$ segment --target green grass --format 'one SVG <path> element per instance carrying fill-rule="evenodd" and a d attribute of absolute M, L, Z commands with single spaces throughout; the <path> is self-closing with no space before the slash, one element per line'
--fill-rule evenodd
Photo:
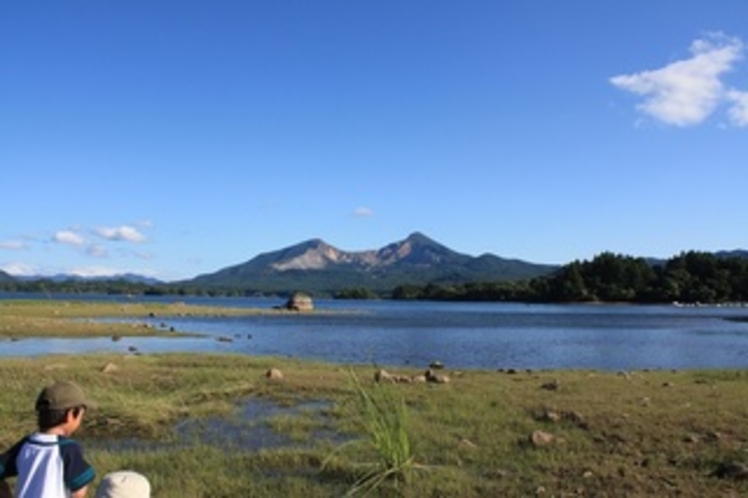
<path fill-rule="evenodd" d="M 2 300 L 0 304 L 0 338 L 20 339 L 34 337 L 67 337 L 185 335 L 179 332 L 160 327 L 148 326 L 141 319 L 167 319 L 171 317 L 195 316 L 208 317 L 292 313 L 284 310 L 240 308 L 227 308 L 212 306 L 189 305 L 179 302 L 167 304 L 161 303 L 126 303 L 75 301 Z M 122 318 L 127 320 L 120 323 L 97 320 L 103 318 Z"/>
<path fill-rule="evenodd" d="M 147 475 L 158 498 L 213 497 L 340 497 L 360 486 L 367 475 L 385 477 L 360 490 L 376 497 L 593 496 L 678 496 L 688 498 L 748 496 L 748 482 L 710 476 L 722 462 L 748 462 L 748 372 L 736 370 L 632 372 L 626 375 L 592 371 L 538 371 L 513 374 L 491 371 L 449 371 L 451 383 L 378 385 L 373 381 L 373 366 L 343 366 L 276 358 L 210 354 L 118 355 L 73 355 L 0 359 L 0 448 L 5 448 L 34 428 L 33 404 L 40 387 L 57 379 L 76 380 L 99 406 L 87 413 L 78 437 L 100 476 L 115 469 L 130 468 Z M 324 419 L 314 410 L 291 410 L 262 423 L 290 438 L 292 446 L 249 451 L 196 441 L 175 446 L 174 426 L 181 420 L 236 416 L 236 405 L 254 396 L 289 407 L 300 406 L 311 400 L 323 402 Z M 315 430 L 332 427 L 345 440 L 367 441 L 339 448 L 339 441 L 315 440 Z M 153 443 L 147 451 L 105 444 L 130 437 Z M 528 437 L 538 429 L 554 435 L 550 445 L 534 446 Z M 283 381 L 269 381 L 264 374 L 271 366 L 283 370 Z M 421 371 L 404 369 L 393 373 L 409 376 Z M 107 374 L 101 370 L 109 362 L 118 368 Z M 555 391 L 542 387 L 556 380 Z"/>
<path fill-rule="evenodd" d="M 357 419 L 365 435 L 363 439 L 350 441 L 341 445 L 323 462 L 323 469 L 328 467 L 333 459 L 346 458 L 344 452 L 356 444 L 365 443 L 373 452 L 374 462 L 357 462 L 364 469 L 362 474 L 349 489 L 347 495 L 351 496 L 360 492 L 368 493 L 375 490 L 388 480 L 393 482 L 396 487 L 401 482 L 407 484 L 414 470 L 420 467 L 415 462 L 415 457 L 412 452 L 408 424 L 408 410 L 401 394 L 395 391 L 395 386 L 387 383 L 376 383 L 366 388 L 355 373 L 351 371 L 350 378 L 355 392 Z"/>

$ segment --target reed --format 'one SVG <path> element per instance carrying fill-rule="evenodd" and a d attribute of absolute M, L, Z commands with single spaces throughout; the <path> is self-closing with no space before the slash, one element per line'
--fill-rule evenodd
<path fill-rule="evenodd" d="M 377 488 L 387 479 L 394 481 L 396 487 L 399 482 L 408 483 L 413 470 L 417 467 L 411 445 L 408 429 L 408 411 L 404 399 L 390 385 L 378 383 L 365 387 L 352 369 L 349 374 L 355 394 L 359 422 L 365 435 L 365 439 L 343 443 L 323 464 L 323 469 L 329 464 L 329 460 L 347 447 L 363 442 L 371 448 L 376 458 L 375 462 L 364 462 L 357 465 L 367 470 L 357 479 L 346 495 L 351 496 L 360 492 L 368 492 Z"/>

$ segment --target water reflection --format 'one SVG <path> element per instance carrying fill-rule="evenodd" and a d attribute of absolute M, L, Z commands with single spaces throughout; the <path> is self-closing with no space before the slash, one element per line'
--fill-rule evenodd
<path fill-rule="evenodd" d="M 531 368 L 628 370 L 639 369 L 748 368 L 748 322 L 729 320 L 748 313 L 746 309 L 710 308 L 684 308 L 671 306 L 539 305 L 496 303 L 423 303 L 380 301 L 332 301 L 318 300 L 317 309 L 342 313 L 272 314 L 216 318 L 183 317 L 152 319 L 153 327 L 173 327 L 176 331 L 198 333 L 201 337 L 127 337 L 116 343 L 108 339 L 30 339 L 13 342 L 0 340 L 0 356 L 29 356 L 58 353 L 129 352 L 132 348 L 142 354 L 169 352 L 227 352 L 251 355 L 272 355 L 344 363 L 423 367 L 438 359 L 450 368 L 470 369 Z M 209 304 L 269 308 L 273 301 L 213 300 Z"/>
<path fill-rule="evenodd" d="M 86 442 L 87 447 L 113 451 L 149 451 L 179 448 L 196 445 L 209 445 L 232 451 L 258 451 L 262 449 L 293 448 L 306 447 L 323 442 L 329 442 L 336 444 L 346 441 L 349 437 L 334 430 L 332 423 L 325 412 L 333 405 L 326 401 L 309 401 L 290 406 L 282 406 L 268 398 L 250 398 L 239 405 L 233 414 L 226 417 L 208 417 L 200 419 L 187 418 L 177 423 L 173 430 L 173 437 L 169 442 L 159 441 L 151 441 L 134 438 L 111 440 L 98 439 Z M 310 417 L 313 427 L 303 440 L 275 430 L 272 421 L 278 417 Z"/>

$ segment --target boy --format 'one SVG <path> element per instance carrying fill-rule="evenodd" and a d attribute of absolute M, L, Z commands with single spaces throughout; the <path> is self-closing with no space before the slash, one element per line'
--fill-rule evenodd
<path fill-rule="evenodd" d="M 81 389 L 73 382 L 57 382 L 41 390 L 36 402 L 36 408 L 39 431 L 24 438 L 0 456 L 0 479 L 17 475 L 16 490 L 16 498 L 84 498 L 88 487 L 95 477 L 94 469 L 84 460 L 82 449 L 76 442 L 68 438 L 80 427 L 87 405 L 86 400 Z"/>

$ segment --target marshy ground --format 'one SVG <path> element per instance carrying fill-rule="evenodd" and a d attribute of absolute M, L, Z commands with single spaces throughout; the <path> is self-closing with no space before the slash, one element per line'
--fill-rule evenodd
<path fill-rule="evenodd" d="M 689 496 L 748 496 L 748 403 L 748 371 L 453 371 L 447 364 L 440 374 L 449 376 L 449 383 L 374 383 L 375 366 L 343 366 L 276 358 L 208 354 L 108 355 L 61 356 L 0 359 L 0 447 L 4 448 L 34 428 L 33 403 L 40 387 L 59 378 L 77 381 L 97 404 L 88 414 L 79 435 L 100 477 L 114 469 L 130 468 L 148 475 L 157 497 L 344 496 L 379 457 L 370 445 L 353 443 L 371 434 L 370 420 L 361 410 L 358 391 L 385 392 L 390 399 L 401 401 L 413 465 L 395 478 L 382 480 L 368 496 Z M 422 373 L 424 368 L 387 370 L 404 379 Z M 11 324 L 20 314 L 0 313 L 0 329 Z M 267 435 L 268 444 L 248 443 L 253 431 Z M 272 368 L 282 371 L 282 379 L 269 379 L 266 374 Z M 41 320 L 46 316 L 28 311 L 28 320 Z M 62 322 L 51 316 L 45 326 L 53 328 Z"/>

